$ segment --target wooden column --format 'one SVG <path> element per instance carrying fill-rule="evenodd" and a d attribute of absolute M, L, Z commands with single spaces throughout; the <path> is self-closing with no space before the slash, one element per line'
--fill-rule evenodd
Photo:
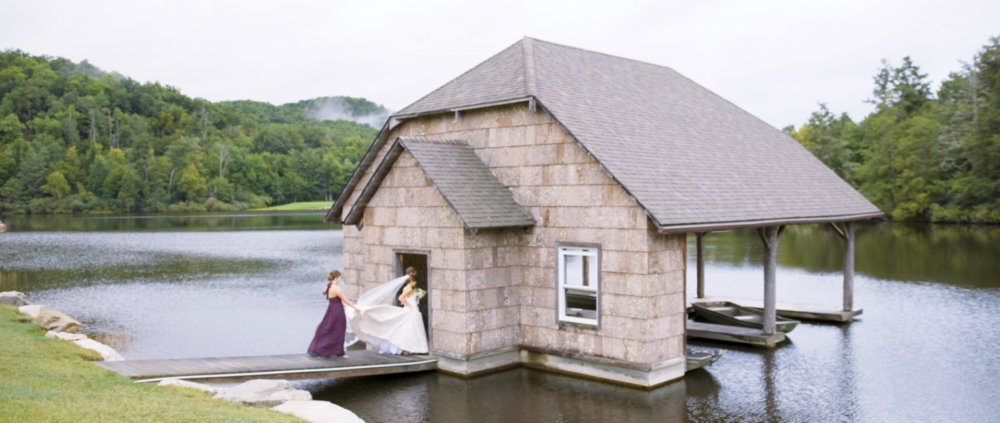
<path fill-rule="evenodd" d="M 765 248 L 764 277 L 764 302 L 763 331 L 764 335 L 773 335 L 776 330 L 776 271 L 777 251 L 779 238 L 785 227 L 773 227 L 758 228 L 757 230 Z"/>
<path fill-rule="evenodd" d="M 704 242 L 705 232 L 700 232 L 696 233 L 697 245 L 697 299 L 705 298 L 704 259 Z"/>
<path fill-rule="evenodd" d="M 855 263 L 855 227 L 854 222 L 846 222 L 844 229 L 845 248 L 844 253 L 844 266 L 843 307 L 843 311 L 853 311 L 853 290 Z"/>

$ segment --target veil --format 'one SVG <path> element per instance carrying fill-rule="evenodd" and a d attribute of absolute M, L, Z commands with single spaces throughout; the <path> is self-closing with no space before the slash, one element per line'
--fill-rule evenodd
<path fill-rule="evenodd" d="M 409 277 L 404 275 L 404 276 L 391 280 L 376 287 L 362 294 L 354 304 L 363 311 L 374 306 L 385 305 L 393 305 L 397 294 Z M 358 333 L 358 328 L 360 317 L 352 308 L 345 307 L 345 313 L 350 323 L 346 328 L 345 343 L 345 347 L 352 345 L 360 339 Z"/>

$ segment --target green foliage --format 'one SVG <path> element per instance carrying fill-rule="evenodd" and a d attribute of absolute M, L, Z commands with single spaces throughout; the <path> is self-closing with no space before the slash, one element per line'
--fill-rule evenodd
<path fill-rule="evenodd" d="M 856 126 L 845 114 L 837 118 L 823 105 L 800 130 L 785 129 L 798 141 L 843 178 L 853 184 L 870 200 L 896 220 L 926 220 L 942 222 L 1000 222 L 1000 39 L 993 38 L 975 57 L 972 63 L 964 64 L 961 71 L 951 73 L 934 96 L 924 73 L 907 57 L 898 69 L 885 62 L 874 79 L 875 85 L 873 103 L 877 108 Z"/>
<path fill-rule="evenodd" d="M 230 210 L 265 207 L 272 202 L 284 203 L 296 200 L 331 200 L 339 194 L 389 113 L 381 106 L 364 99 L 344 97 L 326 97 L 278 106 L 255 101 L 210 102 L 185 96 L 176 88 L 155 83 L 139 83 L 122 75 L 106 73 L 87 62 L 74 63 L 66 59 L 29 55 L 20 51 L 0 52 L 0 212 L 42 213 L 99 211 Z"/>
<path fill-rule="evenodd" d="M 55 171 L 46 177 L 46 184 L 42 186 L 42 190 L 46 193 L 60 199 L 70 192 L 70 186 L 63 174 L 59 171 Z"/>
<path fill-rule="evenodd" d="M 177 187 L 178 192 L 183 195 L 188 202 L 200 200 L 206 193 L 207 189 L 207 185 L 204 178 L 197 169 L 194 163 L 190 163 L 182 173 L 178 182 Z"/>

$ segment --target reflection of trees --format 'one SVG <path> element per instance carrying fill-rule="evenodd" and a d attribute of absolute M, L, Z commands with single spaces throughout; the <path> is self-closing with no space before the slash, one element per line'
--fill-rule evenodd
<path fill-rule="evenodd" d="M 857 234 L 856 267 L 858 273 L 882 279 L 913 281 L 930 281 L 970 287 L 997 287 L 998 281 L 995 275 L 1000 272 L 1000 226 L 906 225 L 886 222 L 859 226 Z M 843 242 L 828 226 L 822 225 L 790 225 L 783 235 L 778 253 L 779 265 L 799 268 L 812 272 L 841 272 L 843 264 Z M 753 229 L 713 233 L 706 236 L 706 260 L 711 263 L 735 265 L 762 265 L 763 248 Z M 689 241 L 689 257 L 695 257 L 693 236 Z"/>

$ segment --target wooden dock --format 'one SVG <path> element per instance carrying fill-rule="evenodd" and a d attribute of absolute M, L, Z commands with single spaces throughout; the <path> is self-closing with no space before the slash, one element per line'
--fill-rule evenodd
<path fill-rule="evenodd" d="M 770 348 L 775 346 L 786 339 L 785 333 L 777 332 L 772 335 L 764 335 L 761 329 L 756 329 L 699 322 L 686 321 L 686 335 L 688 338 L 709 340 L 743 344 L 755 347 Z"/>
<path fill-rule="evenodd" d="M 840 307 L 810 304 L 778 302 L 776 303 L 777 315 L 784 317 L 800 320 L 806 320 L 836 322 L 840 323 L 853 321 L 854 318 L 862 314 L 863 309 L 855 309 L 851 311 L 845 311 Z M 706 302 L 725 301 L 734 303 L 744 307 L 763 308 L 763 301 L 761 300 L 721 297 L 708 297 L 704 298 L 688 298 L 687 303 L 688 312 L 692 311 L 691 306 L 691 302 Z"/>
<path fill-rule="evenodd" d="M 381 375 L 425 371 L 437 369 L 437 359 L 426 355 L 381 355 L 374 351 L 349 351 L 350 358 L 327 358 L 315 357 L 304 354 L 265 356 L 211 358 L 134 360 L 111 362 L 98 361 L 94 363 L 140 382 L 156 382 L 166 379 L 183 379 L 206 383 L 232 383 L 255 379 L 277 379 L 296 380 Z"/>

